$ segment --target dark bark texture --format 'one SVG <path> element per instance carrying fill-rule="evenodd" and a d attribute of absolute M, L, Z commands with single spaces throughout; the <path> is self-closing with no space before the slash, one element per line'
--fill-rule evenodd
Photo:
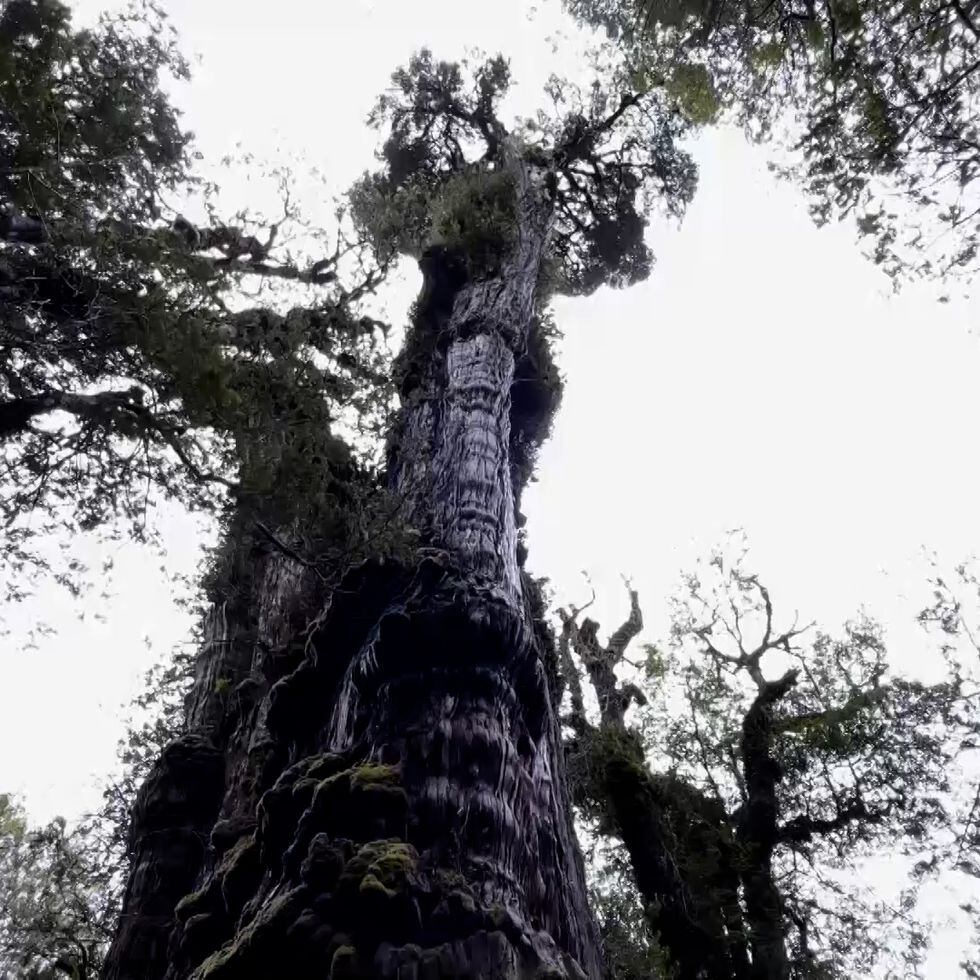
<path fill-rule="evenodd" d="M 511 254 L 495 274 L 471 280 L 451 249 L 431 248 L 422 261 L 425 283 L 399 366 L 402 410 L 389 447 L 389 482 L 421 540 L 413 560 L 371 560 L 349 570 L 332 591 L 295 559 L 274 549 L 250 556 L 253 585 L 238 603 L 212 611 L 188 715 L 187 746 L 208 783 L 198 786 L 167 752 L 141 793 L 133 828 L 133 862 L 124 918 L 105 975 L 113 980 L 220 980 L 249 977 L 532 978 L 601 977 L 602 963 L 572 823 L 555 701 L 555 655 L 534 587 L 518 563 L 518 495 L 526 462 L 514 436 L 542 426 L 512 416 L 515 369 L 534 345 L 535 284 L 551 216 L 539 182 L 521 161 L 510 161 L 518 188 L 519 236 Z M 170 843 L 185 828 L 194 832 L 198 850 L 175 859 Z"/>

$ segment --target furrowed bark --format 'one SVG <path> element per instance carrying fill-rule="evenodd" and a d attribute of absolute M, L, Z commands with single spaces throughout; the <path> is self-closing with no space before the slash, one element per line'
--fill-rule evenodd
<path fill-rule="evenodd" d="M 163 978 L 173 957 L 174 910 L 180 900 L 195 889 L 214 866 L 216 854 L 254 826 L 256 801 L 282 768 L 282 761 L 265 725 L 269 686 L 299 663 L 294 635 L 314 602 L 315 586 L 310 572 L 280 554 L 255 548 L 236 524 L 239 539 L 234 564 L 244 560 L 252 565 L 246 582 L 232 582 L 244 594 L 214 604 L 205 617 L 195 679 L 186 704 L 186 732 L 166 749 L 138 793 L 130 829 L 130 870 L 120 923 L 102 975 L 109 980 Z"/>
<path fill-rule="evenodd" d="M 554 657 L 533 588 L 519 562 L 511 394 L 516 364 L 531 339 L 538 268 L 550 223 L 550 204 L 526 164 L 513 158 L 519 229 L 513 251 L 497 273 L 473 280 L 464 271 L 466 257 L 435 247 L 423 259 L 425 283 L 401 363 L 402 412 L 390 442 L 389 482 L 421 540 L 413 560 L 372 560 L 352 569 L 328 596 L 316 584 L 270 560 L 248 602 L 268 610 L 255 616 L 254 636 L 215 611 L 211 654 L 203 659 L 188 718 L 209 731 L 223 758 L 223 797 L 204 857 L 170 921 L 166 971 L 134 973 L 120 932 L 111 976 L 207 980 L 256 976 L 446 978 L 600 977 L 603 973 L 597 935 L 587 904 L 583 863 L 574 837 L 554 697 Z M 225 675 L 258 684 L 237 714 L 213 695 Z M 144 865 L 161 859 L 137 830 Z M 299 611 L 317 624 L 299 643 Z M 166 886 L 167 898 L 185 884 L 183 878 Z M 140 887 L 131 880 L 130 908 Z"/>

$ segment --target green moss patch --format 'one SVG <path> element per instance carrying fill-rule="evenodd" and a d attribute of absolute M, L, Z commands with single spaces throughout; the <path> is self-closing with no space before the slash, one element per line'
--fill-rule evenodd
<path fill-rule="evenodd" d="M 403 889 L 407 878 L 418 867 L 418 852 L 409 844 L 399 839 L 384 839 L 363 845 L 346 866 L 340 880 L 341 888 L 355 886 L 359 891 L 364 889 L 366 880 L 371 879 L 366 887 L 375 890 L 380 886 L 392 893 Z"/>
<path fill-rule="evenodd" d="M 382 838 L 395 834 L 404 834 L 407 814 L 407 797 L 400 783 L 400 773 L 397 767 L 375 763 L 367 763 L 341 771 L 320 781 L 313 796 L 311 808 L 318 825 L 323 827 L 332 837 L 342 837 L 360 841 Z"/>

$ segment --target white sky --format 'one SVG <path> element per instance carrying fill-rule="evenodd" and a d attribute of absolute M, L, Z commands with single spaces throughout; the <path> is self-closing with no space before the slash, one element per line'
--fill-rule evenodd
<path fill-rule="evenodd" d="M 734 133 L 714 131 L 697 142 L 702 186 L 683 226 L 654 229 L 658 264 L 649 282 L 628 291 L 557 303 L 567 393 L 551 441 L 540 456 L 540 477 L 526 494 L 532 571 L 549 576 L 563 602 L 587 598 L 580 570 L 588 570 L 598 593 L 595 616 L 611 627 L 626 613 L 620 573 L 629 574 L 640 589 L 651 639 L 664 631 L 667 594 L 678 575 L 736 525 L 748 530 L 753 565 L 770 585 L 777 608 L 834 627 L 863 605 L 889 625 L 896 660 L 914 666 L 928 650 L 911 624 L 924 590 L 923 545 L 951 564 L 980 548 L 976 430 L 980 419 L 980 303 L 957 301 L 941 306 L 927 287 L 890 295 L 888 283 L 859 253 L 848 227 L 814 230 L 796 189 L 776 183 L 765 169 L 765 154 Z M 457 57 L 468 44 L 509 55 L 517 80 L 512 106 L 527 114 L 549 72 L 575 69 L 576 45 L 546 40 L 564 25 L 555 0 L 532 6 L 513 0 L 474 5 L 442 0 L 312 3 L 307 0 L 163 0 L 189 51 L 203 58 L 180 102 L 208 160 L 242 147 L 271 162 L 302 156 L 342 187 L 370 163 L 376 138 L 363 119 L 393 69 L 424 43 L 440 57 Z M 54 587 L 18 611 L 14 634 L 0 651 L 0 790 L 21 792 L 35 818 L 77 814 L 98 803 L 97 778 L 112 768 L 122 712 L 154 658 L 187 635 L 188 617 L 174 607 L 157 558 L 130 547 L 116 547 L 115 598 L 101 605 L 105 621 L 75 619 L 76 607 Z M 171 567 L 190 571 L 204 535 L 197 524 L 176 512 L 167 519 Z M 59 634 L 28 650 L 19 640 L 36 617 L 60 627 Z M 234 206 L 249 203 L 250 186 L 238 176 L 226 182 Z M 938 957 L 930 976 L 951 977 L 955 956 Z M 304 201 L 307 214 L 330 214 L 323 194 Z M 76 0 L 79 16 L 88 18 L 108 4 Z"/>

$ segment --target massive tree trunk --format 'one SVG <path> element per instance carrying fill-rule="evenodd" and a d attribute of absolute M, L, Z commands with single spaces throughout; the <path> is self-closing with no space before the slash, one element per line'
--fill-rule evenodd
<path fill-rule="evenodd" d="M 601 954 L 586 898 L 583 863 L 573 832 L 555 703 L 555 658 L 536 592 L 518 561 L 517 504 L 526 461 L 514 458 L 512 387 L 516 365 L 534 345 L 535 291 L 550 220 L 550 205 L 540 183 L 520 160 L 509 160 L 517 187 L 518 236 L 506 261 L 495 273 L 472 278 L 465 254 L 433 247 L 422 260 L 425 282 L 399 368 L 403 406 L 390 442 L 389 479 L 406 519 L 419 533 L 415 555 L 364 562 L 329 591 L 304 565 L 275 548 L 259 557 L 253 587 L 233 609 L 214 610 L 189 713 L 189 733 L 166 754 L 141 794 L 133 831 L 134 861 L 123 920 L 106 973 L 107 978 L 374 977 L 560 978 L 602 976 Z M 195 788 L 173 754 L 193 755 L 203 788 Z M 178 839 L 197 843 L 179 852 Z"/>

